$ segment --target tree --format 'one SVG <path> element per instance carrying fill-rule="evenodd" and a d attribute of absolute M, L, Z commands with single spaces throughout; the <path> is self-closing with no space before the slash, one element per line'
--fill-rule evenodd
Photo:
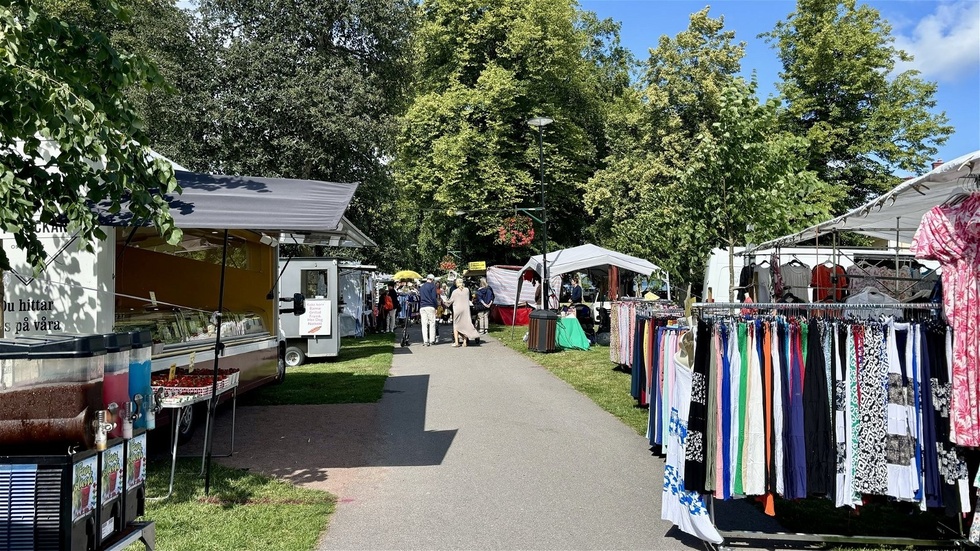
<path fill-rule="evenodd" d="M 367 251 L 368 259 L 389 268 L 402 257 L 404 227 L 396 209 L 398 198 L 388 163 L 394 154 L 394 139 L 398 116 L 404 111 L 409 82 L 409 49 L 415 9 L 410 0 L 350 0 L 343 2 L 321 2 L 313 0 L 200 0 L 199 10 L 208 41 L 216 49 L 217 71 L 213 92 L 215 107 L 211 117 L 215 125 L 210 137 L 214 150 L 214 161 L 207 169 L 217 172 L 361 183 L 348 211 L 348 217 L 379 244 L 379 250 Z"/>
<path fill-rule="evenodd" d="M 806 137 L 811 145 L 807 153 L 808 165 L 821 179 L 845 190 L 847 195 L 836 207 L 838 211 L 856 207 L 893 186 L 897 180 L 891 175 L 896 169 L 917 172 L 925 168 L 952 131 L 944 112 L 934 114 L 936 85 L 919 78 L 917 70 L 893 75 L 896 60 L 910 60 L 908 53 L 894 47 L 890 26 L 874 8 L 866 5 L 856 6 L 856 0 L 799 0 L 796 11 L 765 35 L 779 52 L 783 67 L 782 82 L 778 86 L 786 105 L 783 122 L 795 134 Z"/>
<path fill-rule="evenodd" d="M 144 58 L 114 48 L 104 33 L 87 31 L 35 7 L 29 0 L 11 0 L 0 6 L 0 139 L 0 226 L 13 235 L 17 246 L 26 251 L 28 259 L 39 270 L 46 256 L 35 225 L 66 226 L 91 248 L 91 241 L 107 237 L 99 228 L 99 217 L 90 207 L 94 201 L 118 210 L 124 201 L 137 219 L 151 221 L 170 243 L 176 243 L 182 234 L 171 218 L 163 195 L 178 189 L 170 165 L 151 157 L 142 123 L 124 93 L 131 85 L 160 86 L 163 82 L 154 66 Z M 113 2 L 92 1 L 94 13 L 108 20 L 125 20 L 128 14 Z M 0 250 L 0 268 L 9 269 L 9 259 Z"/>
<path fill-rule="evenodd" d="M 643 89 L 622 99 L 608 125 L 611 154 L 606 160 L 607 167 L 588 182 L 587 205 L 599 213 L 601 240 L 619 250 L 651 259 L 683 281 L 698 282 L 711 249 L 779 235 L 804 225 L 813 217 L 827 213 L 834 194 L 806 170 L 802 154 L 808 142 L 779 130 L 776 101 L 761 104 L 755 95 L 755 84 L 737 77 L 745 45 L 734 42 L 734 32 L 724 31 L 724 19 L 711 19 L 706 9 L 691 15 L 690 27 L 673 38 L 663 36 L 648 60 Z"/>
<path fill-rule="evenodd" d="M 549 216 L 549 236 L 559 245 L 579 243 L 587 220 L 583 214 L 580 188 L 600 164 L 608 100 L 627 88 L 630 55 L 618 44 L 618 25 L 578 12 L 569 0 L 430 1 L 421 4 L 416 46 L 416 93 L 400 129 L 395 174 L 415 215 L 421 264 L 434 266 L 447 249 L 466 250 L 467 260 L 512 261 L 528 256 L 532 247 L 509 250 L 494 245 L 503 219 L 514 216 L 514 208 L 540 206 L 538 134 L 525 123 L 534 116 L 548 116 L 556 121 L 544 129 L 543 142 Z"/>
<path fill-rule="evenodd" d="M 683 192 L 681 179 L 691 160 L 696 134 L 709 130 L 716 120 L 720 92 L 740 70 L 740 61 L 744 54 L 744 44 L 735 42 L 735 32 L 724 30 L 724 20 L 710 18 L 707 9 L 691 14 L 689 27 L 674 37 L 662 36 L 645 65 L 645 70 L 636 90 L 622 96 L 612 109 L 606 135 L 610 153 L 605 160 L 606 167 L 588 181 L 585 195 L 586 205 L 598 218 L 593 234 L 597 241 L 618 250 L 650 259 L 683 280 L 691 281 L 699 276 L 706 258 L 696 241 L 703 232 L 693 230 L 701 215 L 684 211 L 678 199 Z"/>

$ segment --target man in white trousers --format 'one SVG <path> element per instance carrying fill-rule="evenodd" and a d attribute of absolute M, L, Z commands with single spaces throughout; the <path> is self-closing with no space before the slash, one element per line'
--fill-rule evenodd
<path fill-rule="evenodd" d="M 433 342 L 437 342 L 436 329 L 436 312 L 439 302 L 438 293 L 434 284 L 434 274 L 428 274 L 426 278 L 426 282 L 422 285 L 419 292 L 420 300 L 420 313 L 422 328 L 422 332 L 423 346 L 430 346 Z"/>

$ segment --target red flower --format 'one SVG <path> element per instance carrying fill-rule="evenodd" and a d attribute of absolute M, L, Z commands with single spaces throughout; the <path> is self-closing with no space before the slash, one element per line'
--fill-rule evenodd
<path fill-rule="evenodd" d="M 534 231 L 531 219 L 525 216 L 518 216 L 516 215 L 503 220 L 501 225 L 498 229 L 498 236 L 496 240 L 497 244 L 509 245 L 514 248 L 526 246 L 532 243 L 534 238 Z"/>

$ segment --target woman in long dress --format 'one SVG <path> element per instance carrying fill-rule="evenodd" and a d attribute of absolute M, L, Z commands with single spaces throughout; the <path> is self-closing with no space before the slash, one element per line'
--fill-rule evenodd
<path fill-rule="evenodd" d="M 467 339 L 475 339 L 479 338 L 479 333 L 473 325 L 471 316 L 470 301 L 470 294 L 469 289 L 463 286 L 463 280 L 459 278 L 456 281 L 456 289 L 452 292 L 447 305 L 452 307 L 453 315 L 453 331 L 454 343 L 452 347 L 467 346 Z"/>

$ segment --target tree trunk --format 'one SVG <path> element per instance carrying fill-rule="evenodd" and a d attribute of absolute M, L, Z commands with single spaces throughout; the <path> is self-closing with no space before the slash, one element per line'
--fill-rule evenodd
<path fill-rule="evenodd" d="M 729 234 L 728 239 L 728 248 L 729 270 L 729 285 L 728 302 L 734 302 L 735 275 L 734 264 L 734 240 L 733 236 Z"/>

